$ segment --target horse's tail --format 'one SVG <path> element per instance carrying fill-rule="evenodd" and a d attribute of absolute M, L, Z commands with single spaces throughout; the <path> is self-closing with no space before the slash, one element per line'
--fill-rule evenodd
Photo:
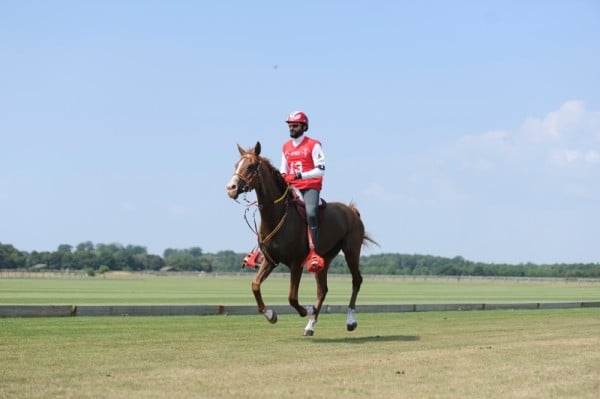
<path fill-rule="evenodd" d="M 364 232 L 363 235 L 363 245 L 366 245 L 373 244 L 379 247 L 381 245 L 371 237 L 368 233 Z M 350 202 L 348 206 L 349 206 L 352 211 L 356 214 L 360 222 L 361 223 L 363 222 L 362 221 L 360 217 L 360 213 L 354 202 Z M 363 230 L 364 228 L 364 223 L 363 225 Z"/>
<path fill-rule="evenodd" d="M 372 244 L 373 244 L 377 246 L 378 247 L 380 247 L 380 244 L 369 236 L 366 232 L 363 237 L 363 245 L 369 246 L 367 245 Z"/>

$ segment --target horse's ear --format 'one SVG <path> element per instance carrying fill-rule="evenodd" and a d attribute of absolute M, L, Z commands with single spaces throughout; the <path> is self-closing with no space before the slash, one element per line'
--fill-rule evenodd
<path fill-rule="evenodd" d="M 246 151 L 238 144 L 237 145 L 238 149 L 241 155 L 244 155 Z"/>
<path fill-rule="evenodd" d="M 257 156 L 260 155 L 261 149 L 261 145 L 259 141 L 258 140 L 255 146 L 255 150 L 254 148 L 255 153 Z"/>

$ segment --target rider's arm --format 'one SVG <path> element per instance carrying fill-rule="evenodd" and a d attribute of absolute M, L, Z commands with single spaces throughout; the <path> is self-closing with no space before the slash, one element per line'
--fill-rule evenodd
<path fill-rule="evenodd" d="M 283 152 L 281 156 L 281 161 L 279 170 L 281 174 L 287 174 L 288 172 L 288 165 L 287 160 Z"/>
<path fill-rule="evenodd" d="M 320 143 L 316 143 L 313 148 L 312 155 L 313 161 L 315 168 L 311 170 L 302 172 L 302 178 L 304 179 L 324 176 L 325 172 L 325 156 L 322 147 Z"/>

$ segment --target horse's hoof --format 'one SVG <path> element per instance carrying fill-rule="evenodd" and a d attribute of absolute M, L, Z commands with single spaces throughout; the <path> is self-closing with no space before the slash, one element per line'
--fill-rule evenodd
<path fill-rule="evenodd" d="M 303 336 L 313 336 L 314 334 L 314 330 L 304 330 Z"/>
<path fill-rule="evenodd" d="M 352 322 L 354 323 L 347 324 L 347 331 L 354 331 L 357 327 L 357 322 Z"/>
<path fill-rule="evenodd" d="M 265 318 L 270 322 L 268 323 L 275 324 L 278 320 L 276 312 L 270 309 L 267 309 L 264 313 Z"/>

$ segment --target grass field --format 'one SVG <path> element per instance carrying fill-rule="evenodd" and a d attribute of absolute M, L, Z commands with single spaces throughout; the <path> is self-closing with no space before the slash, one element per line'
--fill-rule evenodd
<path fill-rule="evenodd" d="M 596 398 L 600 389 L 600 308 L 573 309 L 357 314 L 358 331 L 347 333 L 344 314 L 322 314 L 313 337 L 301 337 L 306 320 L 296 315 L 280 315 L 278 324 L 268 324 L 262 316 L 76 317 L 49 318 L 0 318 L 0 398 L 312 398 L 544 398 Z M 157 277 L 120 274 L 104 278 L 0 278 L 0 304 L 255 304 L 250 288 L 251 275 L 220 277 Z M 599 282 L 456 279 L 391 279 L 366 276 L 358 304 L 547 302 L 600 300 Z M 273 276 L 262 287 L 267 304 L 287 304 L 288 276 Z M 346 304 L 351 289 L 348 277 L 330 278 L 329 304 Z M 300 295 L 303 303 L 311 304 L 315 295 L 314 279 L 305 275 Z"/>
<path fill-rule="evenodd" d="M 597 308 L 567 310 L 493 311 L 358 314 L 359 329 L 352 333 L 345 332 L 345 316 L 338 314 L 322 315 L 315 337 L 301 337 L 303 322 L 298 316 L 282 315 L 277 325 L 270 325 L 260 316 L 15 318 L 0 320 L 0 397 L 8 399 L 51 398 L 325 398 L 329 399 L 366 398 L 540 398 L 596 398 L 600 388 L 600 313 Z"/>
<path fill-rule="evenodd" d="M 205 304 L 230 305 L 251 305 L 255 304 L 250 285 L 253 275 L 231 276 L 216 276 L 165 277 L 119 274 L 106 278 L 0 278 L 0 304 L 63 304 L 67 305 L 106 304 Z M 358 304 L 470 303 L 592 301 L 600 301 L 600 282 L 590 282 L 555 280 L 531 280 L 435 279 L 389 278 L 366 276 L 358 300 Z M 261 286 L 266 303 L 271 305 L 286 304 L 289 286 L 289 275 L 273 275 Z M 343 305 L 347 303 L 351 290 L 351 283 L 348 277 L 330 277 L 326 304 Z M 316 294 L 315 282 L 311 275 L 305 275 L 301 283 L 300 296 L 301 303 L 312 304 Z"/>

